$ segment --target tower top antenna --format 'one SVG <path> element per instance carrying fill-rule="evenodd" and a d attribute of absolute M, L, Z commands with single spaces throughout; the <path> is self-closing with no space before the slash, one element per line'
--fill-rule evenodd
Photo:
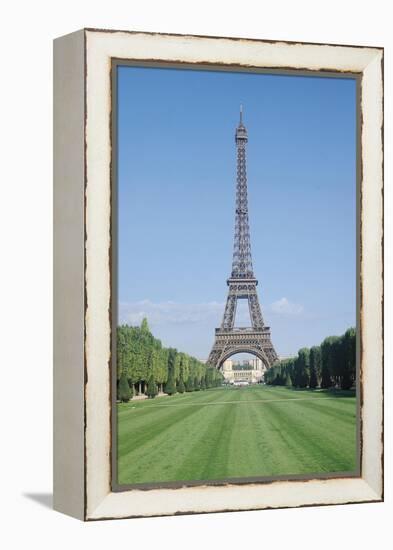
<path fill-rule="evenodd" d="M 235 137 L 236 143 L 240 145 L 244 145 L 247 141 L 248 140 L 247 135 L 247 131 L 244 125 L 243 120 L 243 106 L 244 105 L 240 104 L 240 114 L 239 123 L 237 127 L 236 128 Z"/>

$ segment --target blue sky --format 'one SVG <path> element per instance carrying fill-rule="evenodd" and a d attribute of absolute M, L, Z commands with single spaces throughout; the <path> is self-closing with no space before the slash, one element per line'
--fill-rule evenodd
<path fill-rule="evenodd" d="M 236 159 L 234 135 L 239 116 L 239 104 L 243 104 L 245 125 L 248 131 L 247 165 L 251 238 L 254 272 L 259 281 L 259 296 L 266 324 L 271 326 L 273 342 L 279 355 L 290 355 L 302 347 L 317 344 L 327 335 L 343 333 L 356 320 L 356 83 L 353 79 L 148 68 L 123 66 L 118 68 L 119 280 L 119 322 L 138 323 L 146 315 L 153 332 L 163 343 L 206 359 L 214 338 L 214 328 L 220 325 L 227 293 L 226 281 L 231 269 L 234 226 Z M 246 314 L 244 308 L 239 309 L 239 323 Z"/>

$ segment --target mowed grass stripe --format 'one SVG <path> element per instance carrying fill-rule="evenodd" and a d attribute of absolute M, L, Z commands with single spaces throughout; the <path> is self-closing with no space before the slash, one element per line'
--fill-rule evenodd
<path fill-rule="evenodd" d="M 325 443 L 320 443 L 318 436 L 320 431 L 320 426 L 313 430 L 313 419 L 308 417 L 308 423 L 301 419 L 300 430 L 295 422 L 295 429 L 287 430 L 280 428 L 284 423 L 293 427 L 293 419 L 297 413 L 296 408 L 301 404 L 291 403 L 290 408 L 276 407 L 269 409 L 266 415 L 259 407 L 256 401 L 252 401 L 250 406 L 245 408 L 232 407 L 231 414 L 227 416 L 228 432 L 215 437 L 214 453 L 207 463 L 201 479 L 215 479 L 237 477 L 268 476 L 277 475 L 277 468 L 284 474 L 326 471 L 326 467 L 331 471 L 351 470 L 355 465 L 341 457 L 341 451 L 333 456 L 331 463 L 327 467 L 325 461 L 320 459 L 323 454 Z M 307 444 L 299 447 L 299 440 L 305 440 Z"/>
<path fill-rule="evenodd" d="M 322 408 L 320 405 L 322 400 L 305 400 L 306 402 L 302 404 L 304 409 L 308 411 L 308 415 L 312 417 L 314 411 L 321 415 L 325 416 L 330 423 L 331 428 L 335 431 L 336 427 L 335 421 L 338 429 L 343 424 L 349 424 L 352 428 L 356 421 L 356 408 L 354 407 L 355 403 L 349 404 L 333 399 L 326 398 L 322 401 L 327 401 Z"/>
<path fill-rule="evenodd" d="M 185 412 L 183 407 L 168 407 L 164 410 L 159 407 L 150 405 L 153 401 L 140 401 L 139 404 L 145 403 L 147 407 L 132 408 L 132 402 L 127 405 L 128 410 L 124 411 L 127 415 L 118 416 L 118 452 L 120 457 L 127 454 L 148 442 L 153 440 L 159 434 L 165 434 L 166 430 L 173 428 L 176 432 L 180 427 L 180 422 L 187 417 L 192 415 L 204 406 L 204 400 L 201 395 L 200 403 L 197 407 Z M 217 399 L 217 405 L 224 397 L 222 392 L 218 392 Z M 186 394 L 178 398 L 178 405 L 182 397 L 186 398 Z M 194 423 L 198 426 L 198 420 Z"/>
<path fill-rule="evenodd" d="M 250 386 L 252 387 L 234 388 L 222 388 L 200 392 L 193 392 L 181 394 L 177 394 L 169 398 L 162 396 L 154 400 L 147 400 L 133 401 L 128 404 L 119 404 L 119 417 L 130 414 L 136 409 L 145 411 L 151 408 L 158 407 L 194 404 L 198 405 L 202 403 L 213 404 L 224 402 L 232 403 L 237 402 L 242 403 L 251 401 L 251 396 L 255 396 L 257 401 L 261 401 L 261 386 Z M 266 385 L 263 389 L 263 401 L 275 400 L 310 399 L 326 398 L 335 399 L 335 397 L 328 397 L 325 392 L 321 392 L 317 391 L 313 392 L 307 391 L 308 397 L 304 397 L 305 391 L 290 391 L 285 388 L 273 388 Z M 228 402 L 229 396 L 231 400 Z"/>
<path fill-rule="evenodd" d="M 226 465 L 228 457 L 227 451 L 232 431 L 233 420 L 236 414 L 236 409 L 227 404 L 222 408 L 220 407 L 215 415 L 215 421 L 209 423 L 205 422 L 203 427 L 194 430 L 190 445 L 183 449 L 182 456 L 182 461 L 176 469 L 174 475 L 174 480 L 199 480 L 214 479 L 214 466 L 218 464 L 218 469 L 221 473 L 220 478 L 226 477 Z"/>
<path fill-rule="evenodd" d="M 119 450 L 119 483 L 139 483 L 157 481 L 173 481 L 181 479 L 199 479 L 198 473 L 206 461 L 206 448 L 208 453 L 213 445 L 208 433 L 225 418 L 225 410 L 221 407 L 214 410 L 201 406 L 200 408 L 189 408 L 186 413 L 183 408 L 171 409 L 168 417 L 163 420 L 161 410 L 154 422 L 154 427 L 150 426 L 149 431 L 143 430 L 144 438 L 140 437 L 140 433 L 129 430 L 129 445 Z M 195 455 L 189 451 L 196 446 L 200 449 Z M 224 408 L 228 408 L 226 412 L 230 413 L 228 404 Z"/>
<path fill-rule="evenodd" d="M 356 447 L 356 422 L 351 425 L 346 424 L 344 410 L 342 419 L 332 421 L 331 416 L 324 413 L 327 402 L 321 400 L 311 404 L 316 406 L 311 412 L 307 410 L 310 402 L 305 401 L 293 403 L 288 407 L 281 403 L 274 403 L 269 409 L 269 413 L 266 417 L 270 424 L 270 432 L 268 439 L 274 448 L 273 462 L 264 475 L 275 475 L 278 469 L 284 474 L 300 474 L 305 473 L 350 471 L 355 469 Z"/>
<path fill-rule="evenodd" d="M 293 399 L 294 398 L 261 399 L 254 399 L 230 401 L 224 400 L 222 399 L 215 402 L 197 402 L 199 401 L 191 402 L 167 403 L 155 404 L 148 408 L 162 407 L 165 408 L 169 407 L 196 406 L 198 407 L 202 405 L 205 406 L 219 406 L 227 404 L 242 405 L 247 405 L 254 402 L 268 405 L 272 403 L 278 402 L 295 401 L 310 401 L 314 400 L 318 401 L 320 400 L 313 397 L 308 398 L 304 397 Z M 336 400 L 336 397 L 324 397 L 323 400 Z"/>
<path fill-rule="evenodd" d="M 224 387 L 223 389 L 219 389 L 197 392 L 193 392 L 181 394 L 176 394 L 170 397 L 166 396 L 161 396 L 157 397 L 153 400 L 144 399 L 140 400 L 132 401 L 126 404 L 118 404 L 118 416 L 121 417 L 129 414 L 136 410 L 143 409 L 144 411 L 157 406 L 170 402 L 171 404 L 184 403 L 200 403 L 211 400 L 217 401 L 224 398 L 226 390 Z"/>
<path fill-rule="evenodd" d="M 350 471 L 355 470 L 356 450 L 356 398 L 318 392 L 295 391 L 284 388 L 269 388 L 263 385 L 241 388 L 212 390 L 137 402 L 119 406 L 118 431 L 118 481 L 125 484 L 170 481 L 221 479 L 236 477 L 265 476 Z M 180 406 L 157 406 L 166 403 Z"/>
<path fill-rule="evenodd" d="M 128 425 L 130 418 L 137 425 L 144 422 L 150 415 L 154 421 L 157 412 L 157 408 L 163 408 L 169 405 L 173 406 L 176 405 L 195 404 L 200 405 L 207 401 L 211 400 L 210 396 L 204 395 L 210 392 L 200 392 L 198 395 L 200 396 L 199 400 L 194 398 L 190 400 L 191 393 L 179 394 L 170 397 L 166 396 L 157 398 L 153 400 L 147 400 L 132 401 L 126 404 L 118 404 L 118 430 L 120 431 L 122 427 Z M 222 392 L 217 392 L 215 398 L 215 402 L 218 402 L 223 399 Z M 142 416 L 141 420 L 137 419 Z"/>
<path fill-rule="evenodd" d="M 232 414 L 228 420 L 228 429 L 226 433 L 225 446 L 220 446 L 210 462 L 206 466 L 204 474 L 206 479 L 216 479 L 262 475 L 261 462 L 261 455 L 258 448 L 258 437 L 256 437 L 254 407 L 250 402 L 250 406 L 232 406 L 231 409 Z"/>

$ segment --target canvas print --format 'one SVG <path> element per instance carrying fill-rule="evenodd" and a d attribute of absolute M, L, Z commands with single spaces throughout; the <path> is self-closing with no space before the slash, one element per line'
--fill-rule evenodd
<path fill-rule="evenodd" d="M 358 82 L 354 76 L 290 74 L 219 70 L 196 67 L 144 66 L 120 63 L 114 68 L 114 210 L 112 218 L 116 262 L 112 276 L 114 308 L 113 349 L 114 484 L 118 488 L 254 481 L 259 480 L 350 476 L 359 474 L 358 398 L 357 209 Z"/>

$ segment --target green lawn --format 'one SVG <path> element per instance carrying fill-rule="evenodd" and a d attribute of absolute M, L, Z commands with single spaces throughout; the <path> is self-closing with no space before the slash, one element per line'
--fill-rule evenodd
<path fill-rule="evenodd" d="M 192 480 L 214 480 L 243 477 L 342 472 L 354 471 L 356 467 L 356 399 L 351 392 L 302 391 L 261 385 L 238 388 L 223 388 L 128 403 L 118 405 L 118 484 L 124 484 Z"/>

